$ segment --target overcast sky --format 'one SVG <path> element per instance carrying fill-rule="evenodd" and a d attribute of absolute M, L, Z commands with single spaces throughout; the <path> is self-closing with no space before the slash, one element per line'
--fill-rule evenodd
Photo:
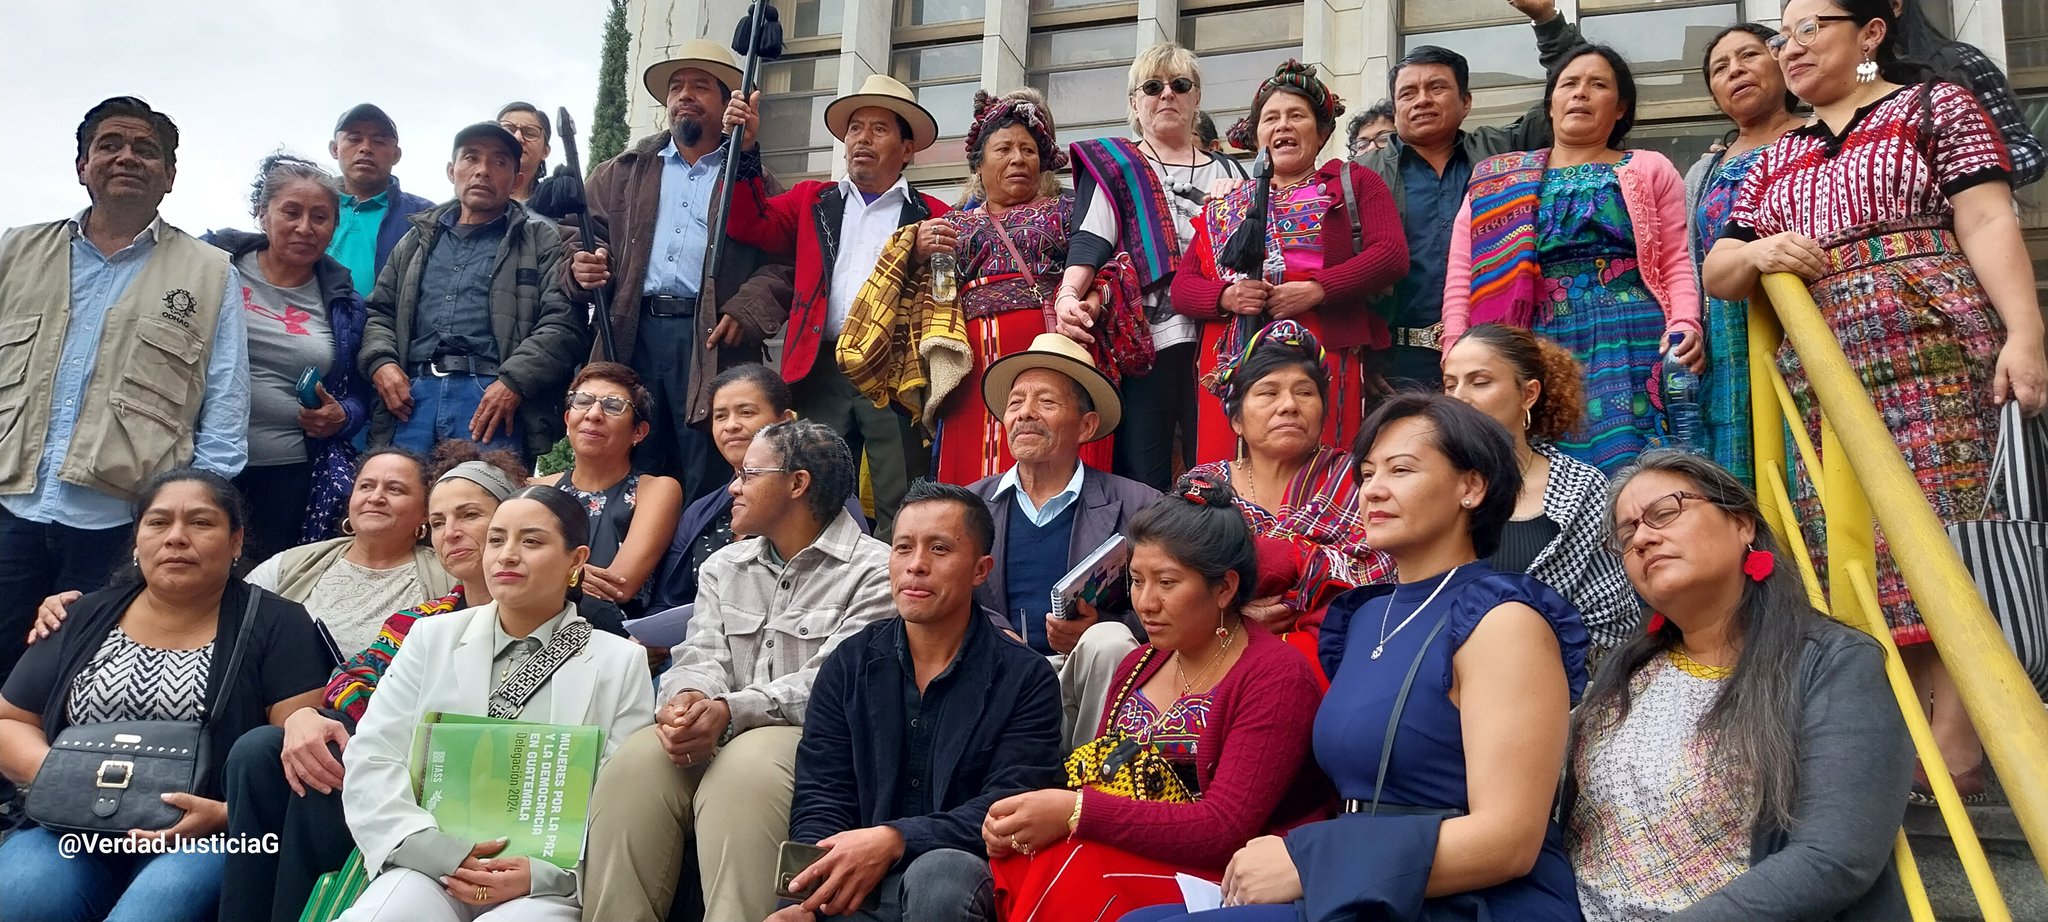
<path fill-rule="evenodd" d="M 550 114 L 565 105 L 579 125 L 578 146 L 586 152 L 604 18 L 605 0 L 503 0 L 457 3 L 440 0 L 357 0 L 317 2 L 82 0 L 0 0 L 0 112 L 10 136 L 0 147 L 0 228 L 67 217 L 89 204 L 74 169 L 77 124 L 87 108 L 110 95 L 137 95 L 173 118 L 181 132 L 176 183 L 162 208 L 166 220 L 194 234 L 216 227 L 252 227 L 247 194 L 259 159 L 280 147 L 335 168 L 326 148 L 337 116 L 358 102 L 375 102 L 397 121 L 404 157 L 395 171 L 406 190 L 439 202 L 451 197 L 445 171 L 450 143 L 459 127 L 491 118 L 505 102 L 523 98 Z M 563 162 L 559 140 L 548 166 Z"/>

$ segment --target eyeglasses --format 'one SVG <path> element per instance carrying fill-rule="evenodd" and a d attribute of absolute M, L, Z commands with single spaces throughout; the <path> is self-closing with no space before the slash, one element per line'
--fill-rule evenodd
<path fill-rule="evenodd" d="M 1686 491 L 1676 491 L 1651 502 L 1645 507 L 1639 517 L 1616 525 L 1607 539 L 1607 548 L 1618 556 L 1624 554 L 1632 544 L 1639 525 L 1658 531 L 1668 526 L 1684 512 L 1686 500 L 1710 502 L 1706 496 Z"/>
<path fill-rule="evenodd" d="M 742 467 L 737 469 L 735 479 L 743 486 L 750 483 L 757 477 L 769 474 L 782 473 L 793 473 L 795 469 L 783 468 L 762 468 Z"/>
<path fill-rule="evenodd" d="M 543 129 L 536 125 L 519 125 L 507 122 L 500 122 L 500 127 L 523 140 L 534 141 L 542 140 L 545 136 Z"/>
<path fill-rule="evenodd" d="M 1162 81 L 1158 79 L 1147 80 L 1139 85 L 1138 90 L 1147 96 L 1156 97 L 1161 95 L 1169 86 L 1177 95 L 1185 95 L 1191 92 L 1197 85 L 1193 79 L 1186 77 L 1177 77 L 1169 81 Z"/>
<path fill-rule="evenodd" d="M 606 416 L 619 417 L 632 406 L 627 399 L 616 396 L 600 396 L 582 392 L 573 391 L 568 394 L 568 404 L 574 411 L 586 411 L 594 404 L 600 407 Z"/>
<path fill-rule="evenodd" d="M 1781 32 L 1764 40 L 1766 48 L 1774 59 L 1782 57 L 1789 38 L 1803 47 L 1811 46 L 1816 40 L 1822 25 L 1833 22 L 1855 22 L 1854 17 L 1846 15 L 1819 15 L 1806 18 L 1794 26 L 1790 34 Z"/>

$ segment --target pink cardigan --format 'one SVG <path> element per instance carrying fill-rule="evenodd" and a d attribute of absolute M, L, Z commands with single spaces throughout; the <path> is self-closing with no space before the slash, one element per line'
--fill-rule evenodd
<path fill-rule="evenodd" d="M 1085 789 L 1077 837 L 1187 868 L 1221 873 L 1234 853 L 1255 836 L 1278 833 L 1326 816 L 1332 795 L 1311 755 L 1312 727 L 1322 695 L 1308 661 L 1300 652 L 1259 626 L 1247 624 L 1249 642 L 1241 658 L 1211 692 L 1212 706 L 1206 727 L 1196 744 L 1196 772 L 1201 799 L 1189 804 L 1132 801 L 1091 788 Z M 1119 689 L 1148 647 L 1139 647 L 1121 663 L 1112 689 Z M 1134 682 L 1134 691 L 1169 662 L 1170 656 L 1156 655 Z M 1098 735 L 1106 728 L 1111 715 L 1105 713 L 1098 725 Z"/>
<path fill-rule="evenodd" d="M 1616 172 L 1635 237 L 1639 273 L 1665 313 L 1667 327 L 1689 327 L 1694 333 L 1700 333 L 1701 298 L 1689 249 L 1685 191 L 1682 178 L 1667 157 L 1653 150 L 1634 150 Z M 1468 327 L 1471 287 L 1471 200 L 1469 193 L 1453 227 L 1442 310 L 1443 329 L 1442 348 L 1446 355 Z"/>

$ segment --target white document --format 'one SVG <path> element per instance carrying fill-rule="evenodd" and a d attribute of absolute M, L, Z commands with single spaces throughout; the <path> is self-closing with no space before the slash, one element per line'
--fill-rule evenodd
<path fill-rule="evenodd" d="M 660 611 L 644 617 L 625 621 L 624 626 L 630 635 L 650 647 L 675 647 L 682 643 L 686 635 L 688 623 L 694 611 L 694 602 Z"/>
<path fill-rule="evenodd" d="M 1191 913 L 1220 908 L 1222 904 L 1222 891 L 1219 884 L 1183 873 L 1176 873 L 1175 879 L 1181 891 L 1185 908 Z"/>

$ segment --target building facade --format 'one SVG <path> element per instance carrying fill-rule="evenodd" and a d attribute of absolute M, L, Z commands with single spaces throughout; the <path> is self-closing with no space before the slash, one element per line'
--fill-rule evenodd
<path fill-rule="evenodd" d="M 763 146 L 769 167 L 786 180 L 836 175 L 841 155 L 822 123 L 823 108 L 836 94 L 854 91 L 871 73 L 888 73 L 912 87 L 941 124 L 941 142 L 918 158 L 910 178 L 949 200 L 965 175 L 964 135 L 977 88 L 997 92 L 1029 83 L 1046 93 L 1063 141 L 1127 132 L 1126 69 L 1136 52 L 1160 40 L 1175 39 L 1199 54 L 1204 73 L 1203 106 L 1224 130 L 1247 111 L 1254 87 L 1288 56 L 1318 65 L 1354 114 L 1387 95 L 1386 70 L 1407 46 L 1432 43 L 1455 49 L 1472 61 L 1473 122 L 1509 122 L 1541 98 L 1543 76 L 1526 18 L 1503 0 L 860 0 L 779 0 L 786 55 L 763 67 Z M 1699 67 L 1708 40 L 1723 27 L 1744 19 L 1776 24 L 1779 0 L 1557 0 L 1590 40 L 1612 44 L 1633 63 L 1642 100 L 1630 146 L 1659 148 L 1683 169 L 1730 128 L 1714 108 Z M 2004 64 L 2038 134 L 2048 133 L 2048 3 L 2043 0 L 1919 0 L 1937 25 Z M 636 138 L 660 129 L 662 109 L 639 89 L 638 75 L 684 40 L 705 36 L 727 42 L 746 7 L 744 0 L 629 0 L 631 127 Z M 2021 211 L 2039 277 L 2048 286 L 2048 193 L 2043 182 L 2021 192 Z"/>

